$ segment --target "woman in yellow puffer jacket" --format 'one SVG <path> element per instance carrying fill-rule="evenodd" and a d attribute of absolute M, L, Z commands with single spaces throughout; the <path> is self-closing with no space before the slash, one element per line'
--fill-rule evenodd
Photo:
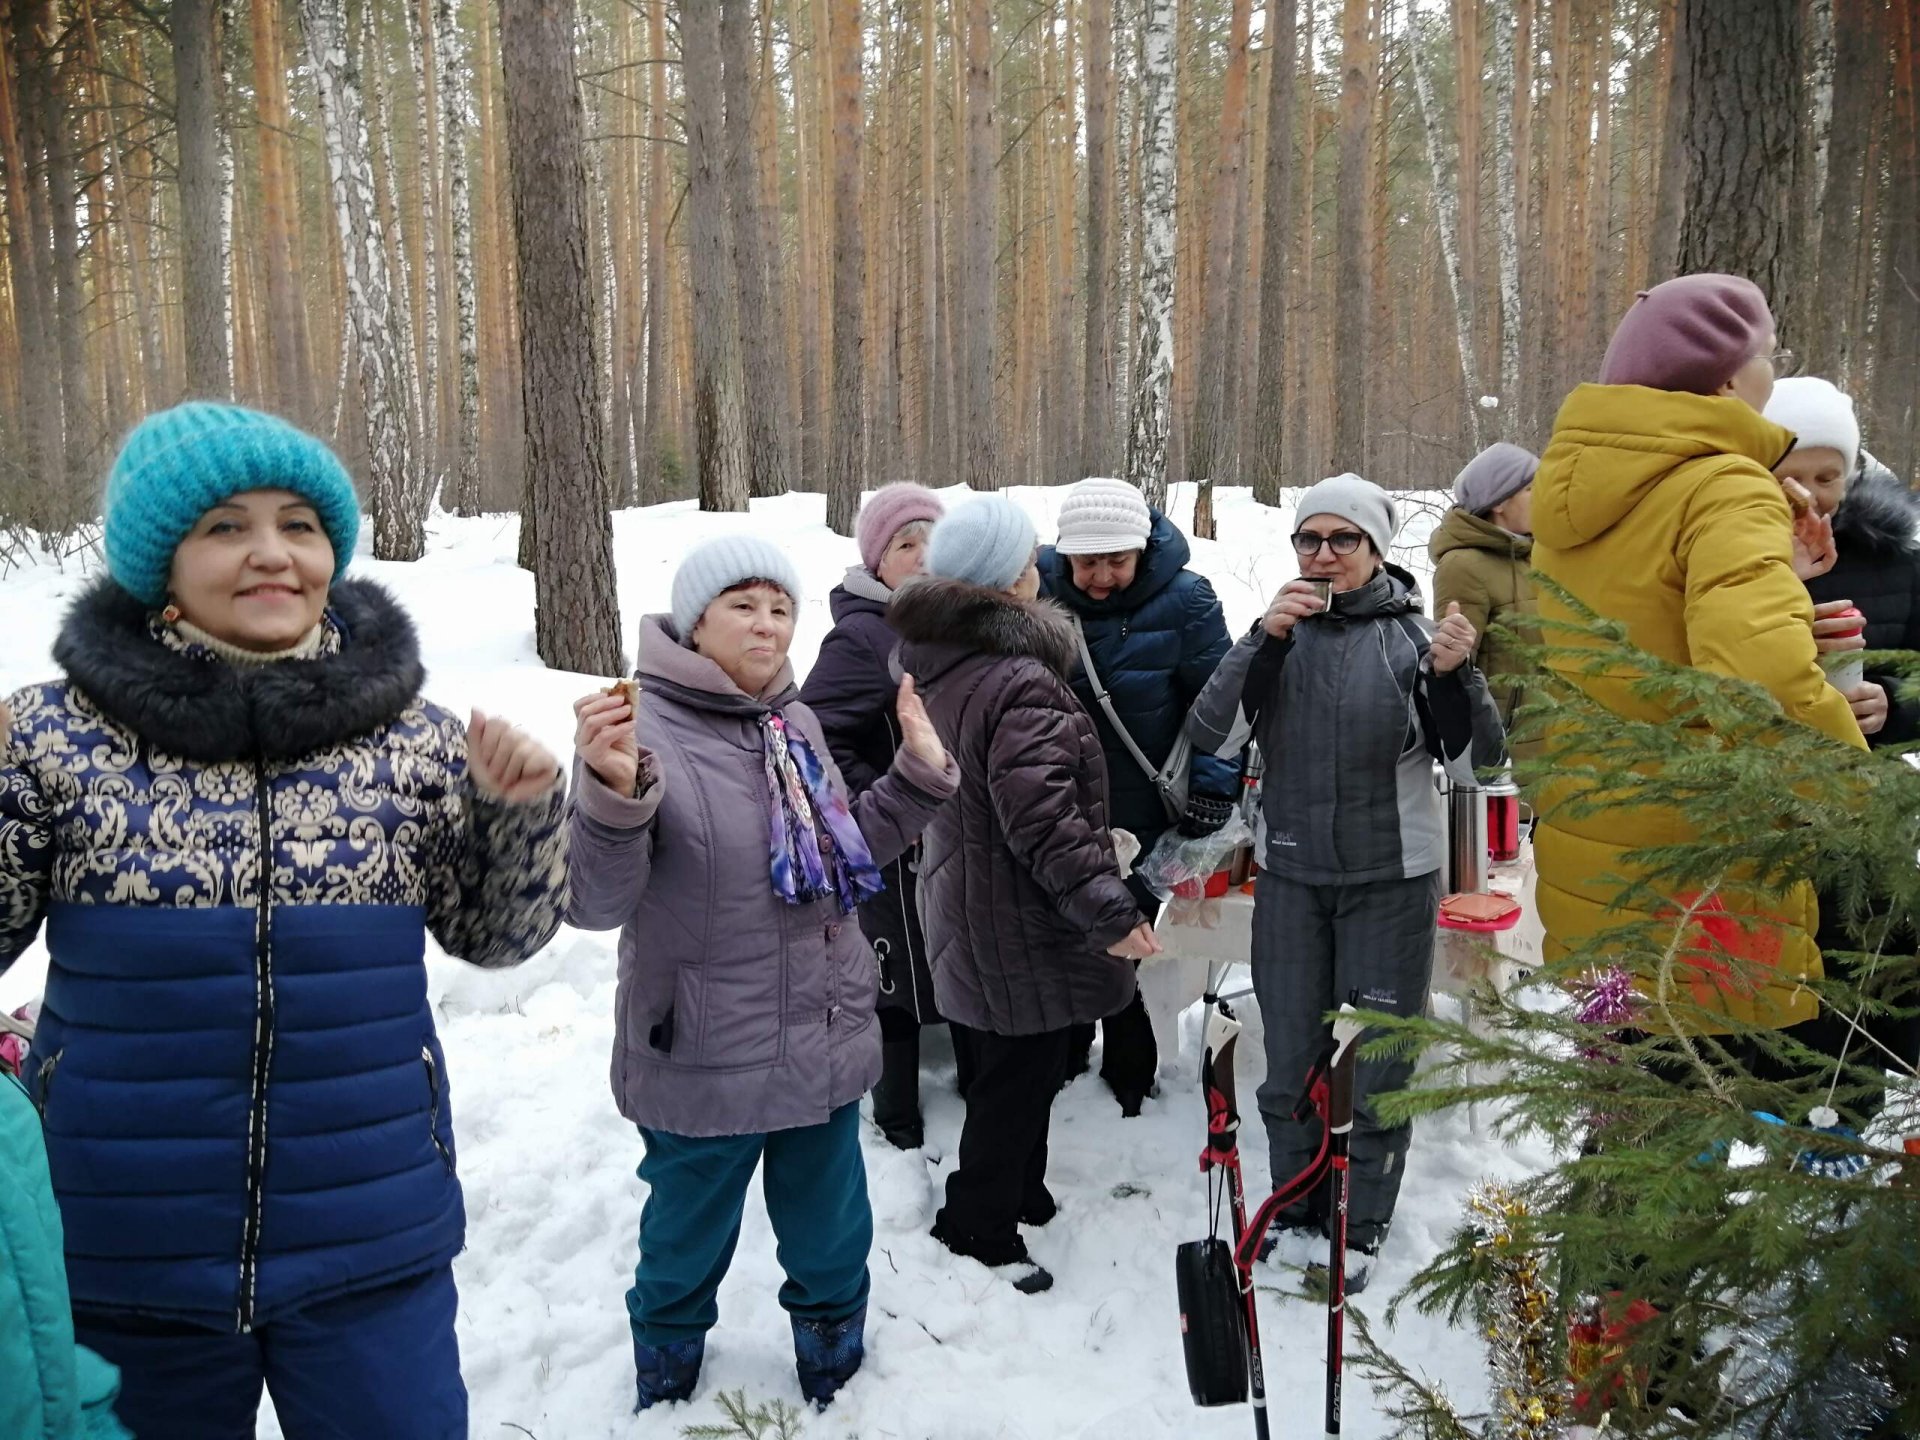
<path fill-rule="evenodd" d="M 1777 338 L 1765 296 L 1747 280 L 1703 273 L 1670 281 L 1642 294 L 1616 330 L 1597 384 L 1581 385 L 1564 403 L 1534 484 L 1535 571 L 1600 615 L 1625 624 L 1630 643 L 1662 659 L 1757 683 L 1777 698 L 1787 717 L 1852 746 L 1865 747 L 1848 703 L 1824 678 L 1813 639 L 1811 602 L 1793 564 L 1793 518 L 1772 468 L 1793 446 L 1793 435 L 1761 417 L 1773 386 Z M 1539 903 L 1550 957 L 1634 918 L 1618 902 L 1627 852 L 1684 842 L 1692 833 L 1676 813 L 1654 807 L 1614 808 L 1575 817 L 1560 808 L 1575 788 L 1565 780 L 1542 788 L 1543 823 L 1536 835 Z M 1822 975 L 1812 886 L 1800 883 L 1786 892 L 1725 898 L 1729 911 L 1768 917 L 1766 948 L 1778 939 L 1777 981 L 1760 987 L 1723 985 L 1704 1002 L 1733 1021 L 1783 1028 L 1815 1017 L 1818 1000 L 1799 980 Z M 1632 694 L 1633 677 L 1580 675 L 1577 663 L 1563 659 L 1548 666 L 1616 713 L 1641 721 L 1666 719 L 1663 709 Z M 1556 595 L 1541 594 L 1542 619 L 1571 619 Z"/>

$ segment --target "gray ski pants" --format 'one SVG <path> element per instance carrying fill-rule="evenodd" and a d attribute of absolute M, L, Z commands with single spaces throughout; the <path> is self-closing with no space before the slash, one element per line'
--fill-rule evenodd
<path fill-rule="evenodd" d="M 1308 1167 L 1319 1147 L 1321 1127 L 1317 1116 L 1302 1124 L 1292 1117 L 1308 1069 L 1320 1052 L 1330 1029 L 1322 1017 L 1357 991 L 1359 1006 L 1406 1016 L 1423 1011 L 1430 979 L 1441 878 L 1438 874 L 1360 884 L 1305 884 L 1263 872 L 1256 883 L 1251 975 L 1264 1029 L 1267 1075 L 1257 1094 L 1268 1137 L 1275 1188 Z M 1412 1127 L 1385 1128 L 1375 1117 L 1371 1096 L 1404 1087 L 1412 1072 L 1411 1061 L 1362 1061 L 1357 1070 L 1355 1120 L 1350 1149 L 1352 1191 L 1348 1234 L 1353 1245 L 1377 1245 L 1393 1215 Z M 1286 1225 L 1319 1223 L 1329 1202 L 1324 1185 L 1311 1201 L 1291 1207 L 1281 1219 Z"/>

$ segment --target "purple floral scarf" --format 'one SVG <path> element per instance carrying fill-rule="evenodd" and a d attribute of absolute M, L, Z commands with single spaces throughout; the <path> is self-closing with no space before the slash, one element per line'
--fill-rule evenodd
<path fill-rule="evenodd" d="M 843 796 L 836 793 L 821 762 L 805 738 L 776 712 L 761 716 L 765 768 L 770 794 L 770 842 L 772 883 L 777 894 L 788 903 L 799 905 L 833 897 L 844 915 L 884 891 L 884 880 Z"/>

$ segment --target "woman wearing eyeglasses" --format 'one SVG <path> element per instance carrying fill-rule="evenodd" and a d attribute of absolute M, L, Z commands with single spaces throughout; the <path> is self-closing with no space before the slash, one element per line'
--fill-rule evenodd
<path fill-rule="evenodd" d="M 1302 498 L 1294 543 L 1302 577 L 1281 588 L 1263 619 L 1228 655 L 1200 696 L 1188 724 L 1197 749 L 1233 755 L 1251 727 L 1266 757 L 1252 958 L 1253 979 L 1265 1035 L 1267 1078 L 1258 1091 L 1276 1187 L 1308 1167 L 1320 1144 L 1320 1124 L 1293 1118 L 1307 1072 L 1329 1031 L 1324 1016 L 1354 992 L 1367 1008 L 1411 1015 L 1425 1006 L 1447 836 L 1433 762 L 1461 781 L 1502 758 L 1504 735 L 1484 678 L 1471 660 L 1478 634 L 1454 604 L 1437 624 L 1427 621 L 1413 576 L 1385 558 L 1399 521 L 1392 499 L 1377 486 L 1350 473 L 1321 481 Z M 1411 1061 L 1362 1060 L 1357 1073 L 1347 1288 L 1362 1287 L 1391 1221 L 1412 1131 L 1381 1122 L 1371 1097 L 1405 1085 Z M 1278 1258 L 1298 1267 L 1324 1254 L 1328 1193 L 1324 1185 L 1280 1216 Z"/>

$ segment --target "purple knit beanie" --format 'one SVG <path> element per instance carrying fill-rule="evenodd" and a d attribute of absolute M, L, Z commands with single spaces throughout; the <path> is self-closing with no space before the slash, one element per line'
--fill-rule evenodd
<path fill-rule="evenodd" d="M 856 521 L 856 539 L 861 560 L 867 570 L 877 575 L 888 546 L 901 528 L 915 522 L 937 522 L 946 512 L 938 495 L 924 487 L 909 483 L 896 483 L 882 488 L 868 497 Z"/>
<path fill-rule="evenodd" d="M 1717 393 L 1743 365 L 1766 348 L 1775 327 L 1765 294 L 1750 280 L 1725 274 L 1703 273 L 1678 277 L 1641 292 L 1614 333 L 1600 371 L 1600 384 L 1637 386 L 1706 395 Z"/>

